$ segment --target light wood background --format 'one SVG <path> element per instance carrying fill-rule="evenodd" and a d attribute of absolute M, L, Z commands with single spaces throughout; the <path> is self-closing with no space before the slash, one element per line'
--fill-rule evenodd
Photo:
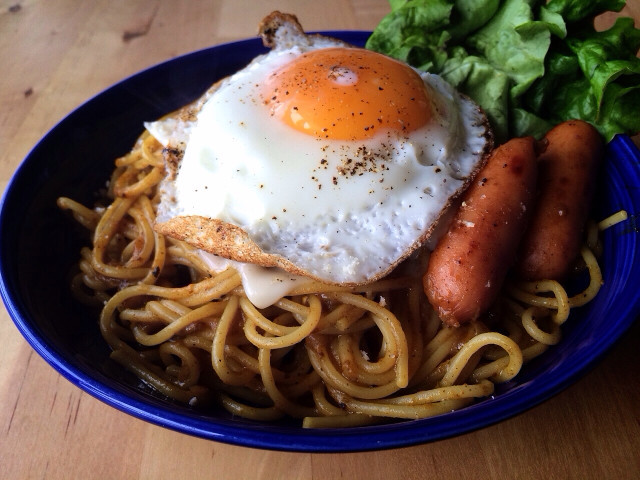
<path fill-rule="evenodd" d="M 640 327 L 637 323 L 592 372 L 554 398 L 514 418 L 476 432 L 420 446 L 378 452 L 347 454 L 309 454 L 274 452 L 231 446 L 191 437 L 148 424 L 112 409 L 76 388 L 50 368 L 23 340 L 4 309 L 0 306 L 0 479 L 137 479 L 213 478 L 218 479 L 276 479 L 469 478 L 625 479 L 640 478 L 640 363 L 638 357 Z M 5 188 L 13 171 L 37 140 L 64 115 L 91 96 L 124 77 L 153 64 L 190 51 L 222 42 L 254 36 L 258 21 L 274 8 L 297 14 L 306 29 L 372 29 L 390 9 L 385 0 L 235 0 L 116 0 L 0 0 L 0 192 Z M 640 19 L 640 0 L 630 0 L 625 13 Z"/>

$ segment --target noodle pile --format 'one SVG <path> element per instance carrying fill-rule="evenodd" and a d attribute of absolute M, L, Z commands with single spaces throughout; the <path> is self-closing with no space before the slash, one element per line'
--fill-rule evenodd
<path fill-rule="evenodd" d="M 351 288 L 314 283 L 304 285 L 265 309 L 257 309 L 244 294 L 239 274 L 231 268 L 221 272 L 210 271 L 193 247 L 153 231 L 158 184 L 164 176 L 164 154 L 161 145 L 145 131 L 129 154 L 119 159 L 109 185 L 108 205 L 91 209 L 63 196 L 57 205 L 72 212 L 74 217 L 91 232 L 94 246 L 83 248 L 72 288 L 78 299 L 101 306 L 100 332 L 113 351 L 110 357 L 167 397 L 194 406 L 220 405 L 232 414 L 253 420 L 272 421 L 286 416 L 301 419 L 304 427 L 338 427 L 370 424 L 389 418 L 419 419 L 458 409 L 493 393 L 495 384 L 513 379 L 525 363 L 561 340 L 561 327 L 573 307 L 585 304 L 596 295 L 603 280 L 594 253 L 598 248 L 598 225 L 591 225 L 581 255 L 590 275 L 587 289 L 571 297 L 557 281 L 524 283 L 509 280 L 497 305 L 484 323 L 479 321 L 456 328 L 444 326 L 426 301 L 421 280 L 428 254 L 422 252 L 397 269 L 390 277 L 366 286 Z"/>

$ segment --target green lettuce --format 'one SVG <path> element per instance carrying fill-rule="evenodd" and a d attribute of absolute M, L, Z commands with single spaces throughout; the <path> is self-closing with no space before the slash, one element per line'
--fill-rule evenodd
<path fill-rule="evenodd" d="M 593 26 L 593 17 L 605 11 L 619 11 L 624 5 L 624 0 L 552 0 L 548 2 L 533 0 L 390 0 L 391 12 L 384 17 L 367 42 L 367 47 L 402 60 L 420 69 L 440 75 L 459 90 L 474 99 L 487 113 L 499 142 L 513 136 L 532 135 L 539 137 L 552 125 L 571 118 L 579 118 L 590 122 L 609 140 L 617 133 L 636 134 L 640 129 L 640 117 L 637 113 L 640 106 L 640 60 L 636 57 L 640 44 L 640 30 L 634 28 L 632 19 L 620 18 L 608 31 L 596 32 Z"/>

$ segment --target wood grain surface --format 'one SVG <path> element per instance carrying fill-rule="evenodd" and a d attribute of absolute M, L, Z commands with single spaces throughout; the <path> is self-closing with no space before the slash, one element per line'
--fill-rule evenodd
<path fill-rule="evenodd" d="M 60 376 L 35 353 L 17 331 L 4 307 L 0 311 L 0 479 L 197 479 L 386 479 L 451 478 L 640 479 L 640 364 L 638 357 L 640 326 L 638 322 L 592 371 L 554 398 L 518 416 L 482 430 L 425 445 L 379 452 L 343 454 L 310 454 L 275 452 L 232 446 L 188 436 L 145 423 L 116 410 L 89 396 Z M 274 9 L 296 13 L 306 29 L 372 29 L 389 10 L 386 0 L 170 0 L 91 0 L 0 0 L 0 192 L 24 156 L 45 132 L 79 104 L 120 79 L 156 63 L 190 51 L 224 42 L 254 36 L 259 19 Z M 640 0 L 630 0 L 624 13 L 640 19 Z M 611 16 L 599 20 L 603 26 L 613 21 Z"/>

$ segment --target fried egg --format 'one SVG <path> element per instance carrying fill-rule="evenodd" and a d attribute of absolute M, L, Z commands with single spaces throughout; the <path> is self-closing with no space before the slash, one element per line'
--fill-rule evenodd
<path fill-rule="evenodd" d="M 268 32 L 275 47 L 233 75 L 222 80 L 185 113 L 146 124 L 147 129 L 170 151 L 179 151 L 177 169 L 171 170 L 163 184 L 156 229 L 211 253 L 230 259 L 279 269 L 328 283 L 350 285 L 368 283 L 384 276 L 428 239 L 452 198 L 459 194 L 482 164 L 493 143 L 488 123 L 480 108 L 436 75 L 420 72 L 399 61 L 325 36 L 305 35 L 294 17 L 287 17 Z"/>

